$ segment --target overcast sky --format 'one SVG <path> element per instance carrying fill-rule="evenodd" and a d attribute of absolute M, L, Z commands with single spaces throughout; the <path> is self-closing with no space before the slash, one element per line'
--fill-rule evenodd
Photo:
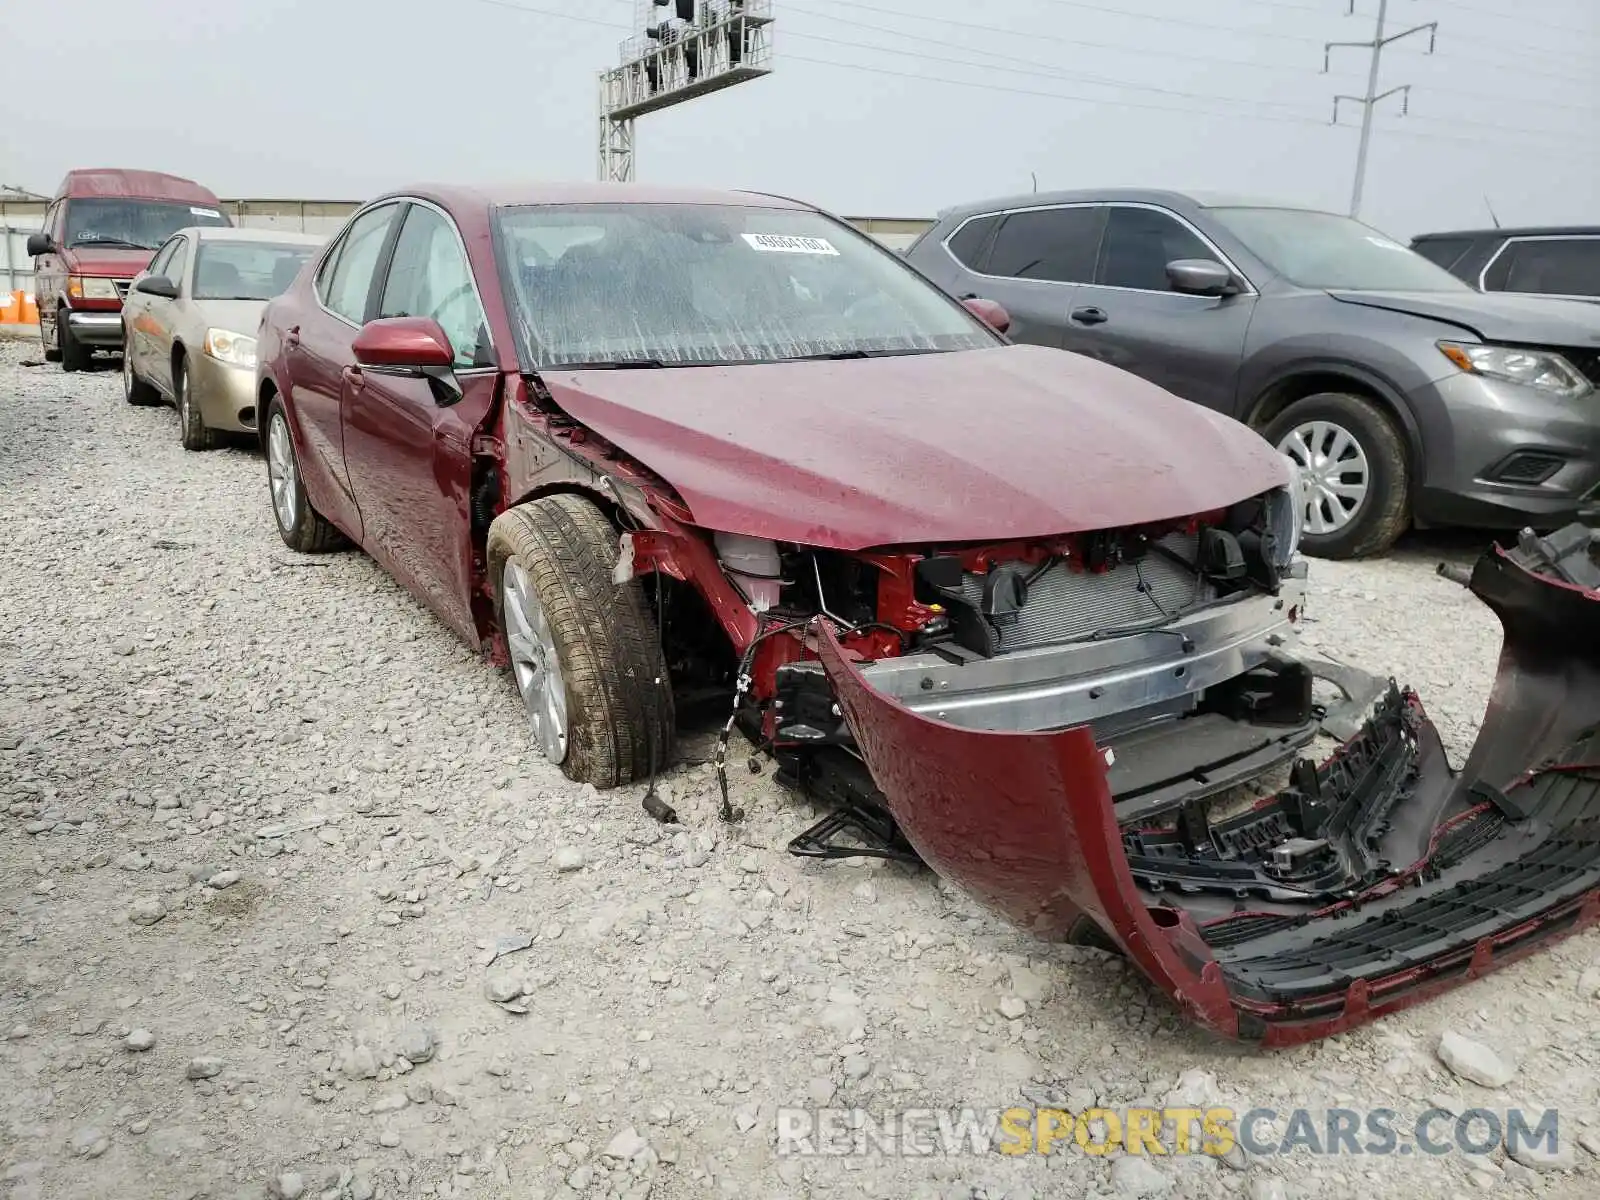
<path fill-rule="evenodd" d="M 1335 49 L 1332 74 L 1322 75 L 1324 41 L 1371 39 L 1377 0 L 1298 0 L 775 0 L 775 74 L 640 121 L 637 172 L 640 180 L 755 188 L 799 196 L 850 215 L 923 216 L 964 199 L 1042 188 L 1136 185 L 1241 190 L 1343 209 L 1349 201 L 1360 108 L 1342 105 L 1346 129 L 1330 126 L 1334 95 L 1365 90 L 1367 52 Z M 12 107 L 0 130 L 0 182 L 49 192 L 73 165 L 151 167 L 197 178 L 222 195 L 354 199 L 420 179 L 595 178 L 597 70 L 613 63 L 634 21 L 635 0 L 81 0 L 55 7 L 0 0 L 0 74 Z M 1392 97 L 1378 116 L 1363 216 L 1394 235 L 1490 222 L 1486 197 L 1503 223 L 1600 222 L 1600 2 L 1582 0 L 1390 0 L 1390 32 L 1438 19 L 1437 54 L 1428 58 L 1426 33 L 1386 51 L 1380 89 L 1412 83 L 1408 117 Z"/>

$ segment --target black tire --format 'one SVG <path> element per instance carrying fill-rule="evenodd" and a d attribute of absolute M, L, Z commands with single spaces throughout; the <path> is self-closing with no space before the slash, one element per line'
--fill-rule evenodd
<path fill-rule="evenodd" d="M 507 510 L 492 522 L 486 551 L 496 594 L 496 616 L 502 631 L 506 626 L 503 582 L 507 561 L 515 560 L 526 573 L 547 617 L 567 692 L 567 751 L 561 767 L 569 778 L 604 789 L 632 782 L 668 765 L 674 734 L 673 698 L 658 634 L 639 579 L 616 585 L 611 577 L 619 554 L 619 534 L 597 507 L 576 496 L 554 495 Z"/>
<path fill-rule="evenodd" d="M 158 404 L 161 398 L 157 389 L 137 374 L 129 347 L 130 341 L 127 329 L 124 329 L 123 378 L 125 400 L 130 405 L 144 407 Z"/>
<path fill-rule="evenodd" d="M 78 341 L 72 332 L 70 323 L 64 319 L 64 314 L 58 313 L 55 328 L 61 363 L 64 372 L 75 372 L 89 369 L 93 350 Z"/>
<path fill-rule="evenodd" d="M 267 452 L 269 475 L 269 499 L 281 538 L 288 547 L 300 553 L 324 553 L 341 548 L 347 544 L 343 534 L 314 508 L 305 493 L 296 453 L 281 400 L 273 398 L 262 425 Z M 293 465 L 292 487 L 293 517 L 287 525 L 278 508 L 273 490 L 271 438 L 275 419 L 283 422 L 283 431 L 289 460 Z"/>
<path fill-rule="evenodd" d="M 61 353 L 58 347 L 45 339 L 44 330 L 44 323 L 42 319 L 40 328 L 41 334 L 41 342 L 43 358 L 48 362 L 61 362 Z M 60 336 L 56 331 L 59 327 L 59 316 L 50 322 L 53 337 Z"/>
<path fill-rule="evenodd" d="M 193 403 L 191 396 L 191 376 L 190 361 L 185 354 L 179 358 L 174 375 L 174 387 L 176 406 L 179 417 L 181 443 L 184 449 L 190 451 L 208 451 L 214 449 L 218 443 L 218 432 L 206 426 L 199 406 Z"/>
<path fill-rule="evenodd" d="M 1272 446 L 1281 448 L 1293 430 L 1312 421 L 1325 421 L 1349 432 L 1367 461 L 1369 475 L 1367 492 L 1357 505 L 1347 525 L 1327 534 L 1302 533 L 1301 546 L 1306 555 L 1331 559 L 1351 559 L 1384 554 L 1410 526 L 1410 464 L 1405 436 L 1388 414 L 1372 400 L 1354 394 L 1319 393 L 1297 401 L 1277 415 L 1262 432 Z"/>

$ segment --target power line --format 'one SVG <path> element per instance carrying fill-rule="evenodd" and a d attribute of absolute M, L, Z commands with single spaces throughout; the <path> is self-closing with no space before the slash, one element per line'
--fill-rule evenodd
<path fill-rule="evenodd" d="M 920 43 L 1044 69 L 1041 77 L 1059 78 L 1065 81 L 1085 81 L 1105 86 L 1152 91 L 1165 94 L 1281 108 L 1300 113 L 1307 112 L 1302 106 L 1253 98 L 1239 98 L 1184 92 L 1093 76 L 1075 76 L 1055 70 L 1051 65 L 1038 60 L 1002 54 L 945 40 L 904 33 L 899 30 L 871 23 L 835 17 L 830 14 L 810 13 L 809 15 L 842 25 Z M 864 50 L 869 49 L 900 56 L 970 66 L 976 69 L 1008 70 L 1018 74 L 1041 74 L 1040 72 L 1018 71 L 960 59 L 951 59 L 875 44 L 851 42 L 790 30 L 785 37 L 832 42 Z M 1547 131 L 1492 123 L 1472 122 L 1473 126 L 1542 137 Z M 1416 116 L 1412 120 L 1460 127 L 1462 121 Z M 1564 106 L 1588 113 L 1593 106 Z M 1480 93 L 1463 93 L 1481 99 L 1486 98 Z M 1304 68 L 1291 68 L 1299 74 L 1307 75 Z M 1450 91 L 1430 86 L 1430 91 Z"/>
<path fill-rule="evenodd" d="M 1538 20 L 1519 13 L 1513 13 L 1467 5 L 1451 0 L 1451 10 L 1514 22 L 1520 25 L 1551 29 L 1559 32 L 1568 37 L 1575 35 L 1600 38 L 1600 26 L 1593 31 L 1577 29 L 1551 22 Z"/>
<path fill-rule="evenodd" d="M 1104 105 L 1106 100 L 1066 95 L 1061 93 L 916 74 L 882 68 L 786 53 L 785 59 L 927 83 L 1041 98 Z M 1308 126 L 1323 129 L 1341 128 L 1323 120 L 1264 114 L 1253 115 L 1211 112 L 1194 108 L 1116 101 L 1117 107 L 1206 116 L 1238 116 L 1257 121 Z M 1428 141 L 1454 142 L 1482 146 L 1484 139 L 1383 126 L 1386 136 L 1396 136 Z M 1558 149 L 1554 143 L 1547 143 L 1544 148 Z"/>
<path fill-rule="evenodd" d="M 858 42 L 789 30 L 784 35 L 788 38 L 799 38 L 933 62 L 1088 84 L 1104 87 L 1154 93 L 1178 98 L 1202 100 L 1285 109 L 1314 120 L 1313 115 L 1302 106 L 1252 97 L 1228 96 L 1171 89 L 1097 76 L 1077 75 L 1051 70 L 1033 70 L 935 55 L 874 44 L 863 44 Z M 969 51 L 1047 69 L 1048 65 L 1031 59 L 1017 59 L 980 50 Z M 912 37 L 890 30 L 879 30 L 900 37 Z M 878 29 L 874 25 L 861 28 Z M 935 45 L 951 45 L 935 41 Z M 912 39 L 920 41 L 933 41 L 929 39 Z"/>
<path fill-rule="evenodd" d="M 1075 96 L 1059 92 L 1020 88 L 904 72 L 866 65 L 785 53 L 785 59 L 915 81 L 1016 95 L 1030 96 L 1074 103 L 1101 104 L 1115 104 L 1119 107 L 1180 114 L 1231 117 L 1261 122 L 1294 124 L 1327 128 L 1328 123 L 1310 116 L 1297 116 L 1195 109 L 1192 105 L 1180 107 L 1127 100 L 1108 101 L 1105 97 Z M 609 29 L 615 32 L 629 32 L 629 28 L 605 21 L 535 8 L 508 0 L 473 0 L 473 2 L 510 11 L 565 20 Z M 1384 126 L 1385 134 L 1416 139 L 1473 144 L 1482 144 L 1480 138 L 1439 134 L 1424 131 L 1416 132 Z M 915 15 L 849 0 L 823 0 L 912 19 Z M 962 27 L 994 32 L 1018 33 L 955 20 L 930 16 L 921 19 Z M 1522 130 L 1507 126 L 1484 126 L 1508 132 L 1544 136 L 1541 131 Z M 1039 40 L 1071 42 L 1067 39 L 1044 35 L 1017 34 Z M 1226 97 L 1204 96 L 1195 92 L 1193 98 L 1241 102 Z M 816 16 L 846 24 L 856 24 L 827 14 L 811 13 Z M 804 35 L 791 31 L 786 37 L 806 36 L 823 40 L 817 35 Z M 858 48 L 883 52 L 887 47 L 864 46 Z M 1117 83 L 1103 86 L 1130 87 L 1137 88 L 1143 86 Z M 980 68 L 990 66 L 982 63 L 959 64 Z M 911 57 L 926 57 L 933 61 L 942 61 L 932 57 L 912 53 Z M 1194 61 L 1194 55 L 1181 55 L 1187 60 Z M 1434 120 L 1430 118 L 1409 118 L 1417 121 Z M 992 52 L 974 50 L 974 53 L 988 54 Z M 631 0 L 618 0 L 619 3 L 631 3 Z M 1093 43 L 1069 43 L 1094 46 Z M 1140 51 L 1151 54 L 1155 51 Z M 1033 62 L 1037 60 L 1017 60 Z M 1228 60 L 1208 60 L 1223 62 Z"/>
<path fill-rule="evenodd" d="M 1185 52 L 1166 51 L 1140 46 L 1079 40 L 1028 30 L 1019 30 L 889 8 L 857 0 L 812 0 L 854 11 L 868 11 L 904 20 L 930 22 L 983 33 L 1099 49 L 1151 57 L 1175 58 L 1192 63 L 1205 62 L 1264 70 L 1299 72 L 1303 68 Z M 1247 35 L 1257 32 L 1236 27 L 1219 27 L 1201 23 L 1172 21 L 1165 23 L 1190 25 L 1216 32 L 1228 32 Z M 1500 59 L 1466 55 L 1447 45 L 1452 57 L 1471 62 L 1483 62 L 1503 68 L 1506 64 Z M 1592 84 L 1592 76 L 1568 76 L 1541 68 L 1544 77 L 1575 83 Z M 812 10 L 804 10 L 814 17 L 841 22 L 845 19 Z M 1323 45 L 1317 38 L 1300 38 L 1310 44 Z"/>

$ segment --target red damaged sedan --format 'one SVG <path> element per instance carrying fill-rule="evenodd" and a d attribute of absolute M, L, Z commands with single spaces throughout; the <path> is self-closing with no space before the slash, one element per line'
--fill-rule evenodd
<path fill-rule="evenodd" d="M 831 814 L 790 844 L 801 855 L 877 854 L 923 860 L 1028 931 L 1114 947 L 1133 959 L 1194 1020 L 1226 1036 L 1279 1045 L 1333 1033 L 1478 975 L 1600 917 L 1600 570 L 1584 527 L 1484 555 L 1469 585 L 1501 618 L 1507 638 L 1492 706 L 1465 770 L 1454 773 L 1415 693 L 1296 659 L 1287 648 L 1305 588 L 1296 548 L 1303 505 L 1289 464 L 1250 430 L 1096 360 L 1007 342 L 996 305 L 953 302 L 899 258 L 829 215 L 784 198 L 593 185 L 496 192 L 426 187 L 374 200 L 267 311 L 259 337 L 258 400 L 275 516 L 285 543 L 302 552 L 359 544 L 465 640 L 513 672 L 538 746 L 573 779 L 609 787 L 652 776 L 671 759 L 677 706 L 718 696 L 729 721 L 778 759 L 781 779 L 827 802 Z M 1343 743 L 1320 763 L 1305 753 L 1320 729 Z M 1312 692 L 1317 674 L 1348 697 L 1330 709 Z"/>

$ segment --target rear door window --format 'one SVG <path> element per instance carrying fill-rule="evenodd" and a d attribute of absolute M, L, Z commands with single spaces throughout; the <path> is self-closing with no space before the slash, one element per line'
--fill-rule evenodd
<path fill-rule="evenodd" d="M 1512 239 L 1489 268 L 1483 283 L 1487 290 L 1567 296 L 1600 296 L 1600 237 Z"/>
<path fill-rule="evenodd" d="M 1098 255 L 1104 210 L 1096 206 L 1071 207 L 1029 210 L 1005 215 L 988 256 L 986 274 L 1019 279 L 1086 284 L 1093 279 Z"/>
<path fill-rule="evenodd" d="M 1218 261 L 1216 253 L 1198 236 L 1171 215 L 1149 208 L 1121 205 L 1110 207 L 1097 279 L 1102 286 L 1161 292 L 1172 291 L 1166 268 L 1169 263 L 1180 260 Z"/>
<path fill-rule="evenodd" d="M 947 247 L 954 258 L 970 270 L 981 272 L 985 270 L 985 262 L 990 239 L 1001 219 L 997 214 L 970 219 L 947 241 Z"/>
<path fill-rule="evenodd" d="M 1430 238 L 1416 241 L 1412 247 L 1415 251 L 1444 269 L 1451 270 L 1455 265 L 1473 246 L 1473 240 L 1469 238 Z"/>

